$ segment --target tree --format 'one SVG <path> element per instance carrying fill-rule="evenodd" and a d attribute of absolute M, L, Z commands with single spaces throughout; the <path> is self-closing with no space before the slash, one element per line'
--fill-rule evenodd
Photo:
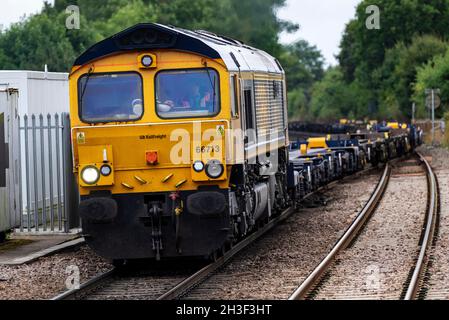
<path fill-rule="evenodd" d="M 109 19 L 116 13 L 119 8 L 124 7 L 131 1 L 127 0 L 107 0 L 103 1 L 87 0 L 55 0 L 53 6 L 47 4 L 46 8 L 44 10 L 50 11 L 54 14 L 58 14 L 65 11 L 67 7 L 71 5 L 75 5 L 79 7 L 82 15 L 86 20 L 89 23 L 101 21 L 105 21 Z M 145 1 L 146 4 L 149 1 Z"/>
<path fill-rule="evenodd" d="M 345 81 L 343 71 L 338 67 L 332 67 L 327 70 L 322 81 L 315 83 L 313 87 L 313 92 L 310 111 L 313 118 L 322 121 L 333 121 L 343 117 L 361 119 L 373 116 L 370 110 L 369 90 L 367 90 L 356 81 L 348 85 Z"/>
<path fill-rule="evenodd" d="M 66 30 L 64 24 L 55 23 L 49 16 L 44 14 L 34 16 L 27 20 L 13 25 L 9 30 L 0 36 L 0 47 L 3 52 L 3 59 L 0 59 L 0 65 L 2 69 L 44 70 L 44 64 L 48 64 L 49 70 L 54 71 L 67 71 L 71 63 L 75 58 L 74 50 L 69 40 L 66 36 Z"/>
<path fill-rule="evenodd" d="M 288 91 L 289 113 L 290 117 L 304 119 L 309 118 L 309 114 L 310 102 L 312 94 L 312 87 L 315 82 L 321 80 L 324 74 L 324 59 L 321 53 L 315 46 L 311 46 L 306 40 L 299 40 L 292 44 L 284 46 L 281 54 L 279 58 L 282 65 L 285 70 L 287 79 Z"/>
<path fill-rule="evenodd" d="M 109 18 L 103 21 L 101 20 L 92 23 L 96 26 L 96 29 L 102 30 L 102 35 L 105 37 L 111 36 L 127 28 L 131 27 L 136 24 L 143 22 L 156 22 L 158 18 L 158 14 L 157 11 L 152 4 L 147 4 L 140 0 L 133 0 L 125 5 L 118 8 L 116 12 L 112 14 Z"/>
<path fill-rule="evenodd" d="M 437 117 L 441 117 L 445 112 L 449 110 L 449 50 L 443 55 L 437 56 L 423 66 L 418 68 L 417 79 L 414 89 L 413 100 L 418 105 L 418 116 L 422 117 L 426 117 L 426 110 L 424 105 L 425 97 L 426 97 L 425 90 L 429 88 L 440 88 L 441 90 L 442 106 L 437 111 Z"/>
<path fill-rule="evenodd" d="M 366 26 L 366 21 L 369 16 L 366 12 L 366 8 L 374 3 L 364 0 L 357 6 L 356 17 L 347 24 L 340 46 L 341 50 L 338 57 L 344 80 L 349 86 L 356 81 L 358 88 L 368 95 L 362 99 L 364 105 L 357 105 L 358 114 L 376 112 L 381 116 L 390 115 L 400 118 L 410 117 L 410 110 L 412 90 L 412 85 L 416 77 L 416 68 L 429 60 L 435 55 L 445 51 L 445 42 L 449 37 L 449 0 L 378 0 L 375 4 L 380 8 L 380 29 L 369 30 Z"/>
<path fill-rule="evenodd" d="M 356 37 L 356 29 L 358 26 L 358 20 L 351 20 L 346 26 L 340 45 L 340 52 L 338 56 L 338 60 L 339 60 L 344 79 L 348 83 L 349 83 L 355 80 L 355 73 L 358 63 L 359 63 L 357 55 L 359 51 L 356 46 L 357 46 Z"/>
<path fill-rule="evenodd" d="M 411 44 L 407 46 L 402 42 L 398 43 L 395 47 L 386 51 L 385 57 L 383 65 L 374 72 L 374 77 L 380 89 L 379 94 L 381 98 L 381 108 L 386 109 L 390 106 L 394 105 L 399 112 L 401 118 L 411 118 L 411 109 L 413 89 L 413 83 L 416 83 L 417 68 L 426 63 L 434 57 L 445 53 L 448 48 L 448 43 L 434 36 L 427 35 L 414 38 Z"/>
<path fill-rule="evenodd" d="M 330 68 L 321 82 L 316 83 L 313 89 L 313 97 L 311 103 L 311 110 L 310 110 L 314 117 L 320 120 L 329 120 L 342 117 L 345 113 L 344 109 L 350 109 L 353 107 L 347 104 L 350 101 L 348 89 L 343 80 L 343 76 L 341 70 L 338 68 Z"/>
<path fill-rule="evenodd" d="M 298 40 L 297 42 L 284 46 L 283 51 L 279 58 L 286 72 L 288 79 L 288 84 L 290 89 L 296 88 L 300 86 L 303 87 L 310 87 L 314 82 L 322 79 L 324 75 L 324 58 L 319 50 L 315 46 L 311 46 L 306 40 Z"/>
<path fill-rule="evenodd" d="M 55 0 L 53 4 L 45 3 L 42 12 L 14 25 L 0 36 L 0 68 L 42 70 L 45 63 L 49 64 L 50 71 L 67 71 L 76 57 L 93 44 L 139 22 L 157 22 L 194 30 L 203 29 L 237 39 L 247 44 L 266 51 L 279 58 L 287 74 L 289 95 L 289 111 L 292 116 L 308 117 L 313 84 L 323 78 L 324 59 L 317 48 L 308 44 L 305 40 L 300 40 L 290 45 L 284 46 L 279 43 L 279 33 L 290 32 L 298 30 L 298 25 L 278 19 L 276 14 L 278 9 L 285 5 L 286 0 L 254 0 L 250 1 L 232 0 L 112 0 L 103 1 L 91 0 Z M 65 28 L 65 20 L 68 16 L 65 9 L 70 5 L 76 5 L 80 8 L 81 29 L 69 30 Z"/>
<path fill-rule="evenodd" d="M 298 30 L 299 26 L 289 22 L 278 19 L 276 13 L 277 9 L 285 6 L 286 0 L 260 0 L 252 1 L 230 0 L 229 11 L 225 12 L 229 15 L 228 22 L 219 27 L 223 33 L 239 39 L 244 42 L 266 51 L 274 56 L 278 56 L 281 52 L 282 48 L 279 42 L 279 34 L 284 31 L 291 32 Z"/>
<path fill-rule="evenodd" d="M 225 35 L 266 51 L 271 54 L 276 56 L 281 53 L 282 47 L 279 42 L 279 34 L 284 31 L 291 32 L 298 30 L 299 26 L 290 22 L 278 19 L 276 13 L 277 9 L 285 6 L 286 0 L 254 0 L 250 1 L 232 0 L 198 0 L 194 1 L 188 0 L 164 0 L 158 2 L 160 10 L 160 22 L 183 27 L 190 29 L 203 29 Z"/>
<path fill-rule="evenodd" d="M 309 112 L 310 102 L 310 93 L 303 88 L 296 88 L 288 91 L 288 111 L 289 119 L 294 120 L 300 120 L 305 121 L 314 119 Z"/>
<path fill-rule="evenodd" d="M 444 39 L 449 37 L 449 1 L 445 0 L 377 0 L 376 5 L 380 8 L 381 18 L 381 28 L 377 30 L 367 30 L 366 25 L 366 8 L 373 3 L 369 0 L 364 0 L 357 6 L 356 18 L 347 25 L 341 44 L 341 52 L 339 56 L 340 65 L 347 80 L 351 80 L 357 76 L 361 77 L 364 75 L 368 79 L 371 72 L 380 67 L 384 60 L 386 50 L 392 48 L 399 42 L 409 45 L 417 35 L 432 34 Z"/>
<path fill-rule="evenodd" d="M 204 29 L 242 40 L 248 44 L 265 50 L 274 55 L 281 54 L 282 48 L 278 40 L 279 33 L 285 31 L 293 31 L 297 29 L 297 25 L 277 19 L 276 10 L 285 5 L 286 0 L 254 0 L 250 1 L 224 0 L 219 1 L 211 0 L 109 0 L 105 1 L 89 0 L 55 0 L 53 5 L 45 2 L 42 13 L 28 18 L 22 22 L 14 25 L 0 36 L 0 68 L 19 68 L 26 65 L 30 69 L 41 69 L 45 61 L 52 61 L 52 70 L 59 71 L 67 71 L 75 57 L 95 43 L 138 22 L 158 22 L 191 29 Z M 65 30 L 66 8 L 70 5 L 79 5 L 81 16 L 81 30 Z M 22 60 L 35 48 L 37 43 L 41 52 L 45 52 L 44 47 L 56 49 L 48 55 L 35 55 L 32 59 Z M 29 37 L 30 28 L 34 29 L 34 38 Z M 52 30 L 46 35 L 39 35 L 40 31 L 45 32 Z M 53 22 L 54 26 L 49 26 L 49 21 Z M 22 50 L 17 56 L 16 50 Z"/>

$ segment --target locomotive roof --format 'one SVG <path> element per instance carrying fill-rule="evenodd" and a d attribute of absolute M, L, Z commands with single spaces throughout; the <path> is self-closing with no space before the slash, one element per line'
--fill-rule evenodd
<path fill-rule="evenodd" d="M 225 63 L 229 71 L 255 71 L 275 73 L 284 73 L 283 69 L 275 58 L 263 51 L 246 45 L 239 41 L 202 30 L 192 31 L 166 25 L 150 23 L 142 23 L 134 26 L 108 38 L 94 45 L 77 58 L 74 64 L 75 66 L 84 65 L 95 60 L 118 52 L 157 49 L 171 49 L 195 53 L 213 59 L 221 58 Z"/>

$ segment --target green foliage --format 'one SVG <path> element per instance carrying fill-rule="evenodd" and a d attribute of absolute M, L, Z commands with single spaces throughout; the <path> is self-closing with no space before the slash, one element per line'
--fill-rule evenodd
<path fill-rule="evenodd" d="M 301 87 L 310 87 L 314 82 L 322 79 L 324 74 L 324 60 L 320 51 L 314 46 L 309 45 L 307 41 L 303 40 L 299 40 L 292 44 L 284 46 L 283 51 L 279 58 L 286 72 L 288 79 L 288 85 L 290 89 Z"/>
<path fill-rule="evenodd" d="M 221 31 L 225 34 L 231 35 L 244 42 L 266 51 L 275 56 L 279 55 L 282 49 L 279 43 L 279 34 L 283 31 L 293 32 L 297 30 L 299 26 L 285 21 L 279 20 L 276 15 L 276 10 L 285 5 L 286 0 L 263 0 L 253 1 L 230 0 L 230 11 L 227 12 L 231 18 L 229 18 L 229 23 L 223 25 L 225 28 Z"/>
<path fill-rule="evenodd" d="M 297 119 L 311 119 L 309 111 L 313 84 L 323 78 L 324 72 L 323 68 L 324 60 L 319 50 L 314 46 L 309 45 L 305 40 L 300 40 L 292 44 L 283 47 L 282 53 L 279 57 L 281 63 L 285 70 L 287 79 L 288 91 L 288 101 L 289 117 Z"/>
<path fill-rule="evenodd" d="M 322 79 L 324 73 L 323 68 L 324 61 L 322 55 L 315 46 L 310 46 L 305 40 L 300 40 L 292 44 L 284 46 L 282 53 L 279 58 L 286 72 L 288 89 L 288 101 L 289 117 L 296 119 L 311 120 L 309 110 L 313 84 Z"/>
<path fill-rule="evenodd" d="M 107 37 L 115 34 L 138 23 L 145 22 L 156 22 L 158 17 L 157 12 L 153 5 L 149 4 L 145 4 L 142 0 L 134 0 L 129 2 L 125 5 L 120 7 L 106 20 L 94 21 L 93 24 L 97 30 L 102 30 L 102 36 Z"/>
<path fill-rule="evenodd" d="M 45 3 L 42 12 L 13 25 L 0 34 L 0 69 L 23 69 L 42 70 L 47 63 L 51 71 L 67 71 L 76 57 L 93 44 L 139 22 L 157 22 L 192 29 L 202 29 L 229 36 L 266 51 L 278 58 L 286 71 L 288 88 L 289 114 L 292 118 L 325 120 L 346 117 L 392 119 L 405 119 L 411 116 L 411 102 L 417 101 L 419 114 L 424 117 L 424 89 L 431 87 L 442 88 L 443 106 L 441 114 L 449 108 L 449 52 L 449 0 L 378 0 L 374 3 L 380 8 L 381 29 L 368 31 L 365 24 L 367 18 L 366 7 L 373 4 L 371 0 L 364 0 L 358 5 L 355 18 L 348 22 L 340 44 L 341 50 L 338 57 L 340 66 L 324 71 L 323 57 L 317 48 L 302 40 L 284 46 L 279 43 L 279 33 L 298 30 L 298 25 L 278 19 L 276 11 L 285 5 L 286 0 L 194 0 L 109 0 L 105 1 L 85 0 L 55 0 L 53 4 Z M 79 5 L 81 15 L 81 30 L 69 30 L 65 29 L 66 9 L 70 5 Z"/>
<path fill-rule="evenodd" d="M 342 117 L 343 113 L 351 108 L 347 103 L 351 100 L 349 91 L 343 80 L 343 74 L 339 68 L 332 68 L 327 71 L 323 80 L 315 85 L 313 89 L 313 97 L 311 103 L 311 110 L 310 110 L 314 117 L 320 120 L 329 120 Z"/>
<path fill-rule="evenodd" d="M 229 0 L 158 0 L 109 0 L 105 1 L 89 0 L 55 0 L 53 5 L 45 2 L 42 13 L 38 14 L 12 26 L 9 30 L 0 35 L 0 69 L 25 67 L 41 70 L 44 63 L 49 63 L 52 70 L 65 71 L 70 67 L 72 61 L 87 48 L 102 39 L 140 22 L 158 22 L 182 27 L 190 29 L 203 29 L 227 35 L 264 50 L 274 55 L 280 54 L 283 49 L 278 40 L 279 34 L 284 31 L 296 31 L 299 26 L 285 21 L 279 20 L 276 15 L 276 10 L 285 5 L 286 0 L 255 0 L 251 1 Z M 70 5 L 79 5 L 81 16 L 81 30 L 65 30 L 65 20 L 69 15 L 65 10 Z M 38 54 L 29 59 L 37 44 Z"/>
<path fill-rule="evenodd" d="M 361 104 L 354 105 L 354 112 L 357 117 L 373 113 L 380 118 L 392 118 L 403 119 L 411 117 L 411 109 L 413 90 L 413 85 L 416 80 L 417 68 L 425 64 L 434 57 L 440 55 L 445 52 L 448 46 L 447 41 L 449 37 L 449 1 L 445 0 L 379 0 L 374 3 L 368 0 L 364 0 L 357 6 L 356 17 L 347 24 L 340 46 L 341 50 L 338 57 L 344 80 L 348 86 L 356 85 L 366 96 L 359 100 Z M 380 29 L 368 30 L 366 26 L 367 13 L 366 8 L 373 3 L 380 8 Z"/>
<path fill-rule="evenodd" d="M 292 32 L 297 30 L 298 26 L 286 21 L 279 20 L 276 15 L 276 9 L 284 6 L 287 0 L 258 0 L 254 1 L 228 0 L 198 0 L 194 1 L 188 0 L 168 0 L 164 1 L 159 1 L 160 12 L 159 21 L 162 23 L 176 25 L 191 29 L 202 29 L 226 35 L 258 48 L 266 51 L 274 55 L 278 55 L 282 49 L 278 40 L 279 34 L 283 31 Z"/>
<path fill-rule="evenodd" d="M 370 108 L 369 90 L 365 89 L 357 82 L 352 82 L 349 86 L 345 81 L 343 71 L 338 67 L 328 69 L 322 81 L 316 83 L 313 88 L 313 92 L 311 104 L 311 113 L 314 118 L 321 121 L 330 121 L 345 117 L 354 118 L 369 118 L 373 112 Z"/>
<path fill-rule="evenodd" d="M 379 89 L 380 105 L 381 109 L 395 108 L 397 112 L 396 118 L 411 118 L 411 111 L 413 88 L 413 83 L 416 83 L 417 68 L 426 63 L 434 57 L 445 53 L 448 48 L 448 44 L 437 37 L 426 35 L 425 36 L 417 37 L 408 46 L 401 42 L 394 47 L 386 51 L 384 63 L 381 67 L 374 71 L 374 77 Z"/>
<path fill-rule="evenodd" d="M 158 1 L 160 10 L 159 21 L 160 23 L 178 26 L 188 29 L 202 29 L 214 32 L 221 31 L 219 26 L 229 24 L 231 10 L 232 10 L 230 1 L 199 0 L 197 1 L 181 0 L 171 1 L 173 0 Z M 220 20 L 220 24 L 216 22 Z"/>
<path fill-rule="evenodd" d="M 131 1 L 127 0 L 108 0 L 104 1 L 84 0 L 54 0 L 54 7 L 46 5 L 46 10 L 57 14 L 65 12 L 66 8 L 71 5 L 75 5 L 79 7 L 81 13 L 89 24 L 96 21 L 105 21 L 111 18 L 116 12 L 119 8 L 124 7 Z"/>
<path fill-rule="evenodd" d="M 52 71 L 68 71 L 75 58 L 93 44 L 103 39 L 140 22 L 158 22 L 164 24 L 174 25 L 189 29 L 202 29 L 228 36 L 265 51 L 279 58 L 285 70 L 288 80 L 289 112 L 292 117 L 303 118 L 310 118 L 309 112 L 313 85 L 324 77 L 324 60 L 320 52 L 315 46 L 310 46 L 304 39 L 286 46 L 279 44 L 279 33 L 296 31 L 299 26 L 290 22 L 281 20 L 276 15 L 277 10 L 285 5 L 286 0 L 253 0 L 249 1 L 233 0 L 113 0 L 102 1 L 88 0 L 55 0 L 53 5 L 45 2 L 42 13 L 30 17 L 20 23 L 15 24 L 0 36 L 0 69 L 25 69 L 42 70 L 46 62 Z M 67 30 L 64 23 L 69 14 L 65 10 L 70 4 L 79 6 L 81 17 L 81 30 Z"/>
<path fill-rule="evenodd" d="M 303 88 L 296 88 L 288 91 L 288 114 L 290 120 L 300 120 L 307 121 L 313 119 L 309 111 L 310 101 L 310 94 Z"/>
<path fill-rule="evenodd" d="M 380 8 L 381 16 L 381 30 L 367 30 L 366 25 L 367 16 L 365 9 L 374 2 L 368 0 L 364 0 L 357 6 L 356 19 L 348 23 L 341 45 L 342 50 L 339 56 L 340 64 L 346 79 L 350 80 L 358 76 L 363 78 L 364 74 L 368 82 L 370 73 L 381 66 L 384 60 L 386 50 L 392 48 L 399 42 L 409 45 L 417 35 L 432 34 L 444 39 L 449 36 L 449 0 L 378 0 L 374 3 Z"/>
<path fill-rule="evenodd" d="M 417 80 L 414 89 L 413 100 L 417 103 L 419 116 L 426 116 L 425 101 L 425 90 L 428 88 L 441 88 L 442 106 L 437 111 L 437 117 L 441 117 L 446 110 L 448 110 L 449 104 L 449 50 L 443 55 L 437 56 L 423 66 L 418 68 Z"/>
<path fill-rule="evenodd" d="M 40 14 L 32 17 L 26 21 L 15 24 L 6 32 L 0 36 L 0 46 L 2 54 L 0 54 L 0 65 L 2 69 L 44 70 L 44 63 L 49 63 L 49 70 L 54 71 L 67 71 L 76 56 L 70 38 L 66 36 L 66 31 L 65 24 L 61 20 L 62 16 L 50 17 L 46 14 Z M 56 20 L 62 23 L 55 23 Z"/>

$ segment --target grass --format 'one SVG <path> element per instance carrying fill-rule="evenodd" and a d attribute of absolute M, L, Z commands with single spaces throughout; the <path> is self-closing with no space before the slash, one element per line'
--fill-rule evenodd
<path fill-rule="evenodd" d="M 34 242 L 34 240 L 24 239 L 9 239 L 4 242 L 0 243 L 0 253 L 15 249 L 15 248 L 29 244 Z"/>

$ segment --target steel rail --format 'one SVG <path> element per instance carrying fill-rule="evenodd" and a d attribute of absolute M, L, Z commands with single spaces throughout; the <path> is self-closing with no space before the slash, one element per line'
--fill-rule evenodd
<path fill-rule="evenodd" d="M 404 300 L 413 300 L 417 298 L 422 278 L 426 263 L 427 251 L 432 244 L 434 233 L 438 212 L 438 200 L 439 196 L 438 191 L 438 187 L 436 177 L 429 163 L 421 153 L 417 153 L 420 159 L 425 164 L 428 183 L 428 198 L 427 217 L 426 224 L 419 253 L 416 264 L 414 267 L 413 273 L 405 295 Z"/>
<path fill-rule="evenodd" d="M 207 278 L 213 272 L 223 266 L 238 253 L 272 229 L 280 222 L 284 220 L 295 211 L 292 207 L 283 212 L 280 216 L 271 221 L 261 229 L 233 247 L 230 251 L 213 263 L 208 265 L 184 280 L 176 286 L 159 297 L 158 300 L 163 300 L 174 299 L 191 288 Z M 52 300 L 65 300 L 76 299 L 77 296 L 82 296 L 84 292 L 93 290 L 106 281 L 113 278 L 117 271 L 114 269 L 99 275 L 80 285 L 80 287 L 75 289 L 71 289 L 51 299 Z M 320 188 L 304 197 L 303 200 L 305 200 L 320 192 L 337 184 L 342 180 L 332 182 L 329 184 Z M 361 175 L 372 170 L 371 168 L 355 174 L 357 175 Z M 344 180 L 353 176 L 348 176 L 343 179 Z"/>
<path fill-rule="evenodd" d="M 325 273 L 340 251 L 345 249 L 358 233 L 375 210 L 383 195 L 384 194 L 389 182 L 391 174 L 391 169 L 390 164 L 386 164 L 384 170 L 383 174 L 374 192 L 365 206 L 341 238 L 337 242 L 331 251 L 292 294 L 288 300 L 301 300 L 305 299 L 310 291 Z"/>
<path fill-rule="evenodd" d="M 187 278 L 176 286 L 159 297 L 157 300 L 166 300 L 175 299 L 180 297 L 193 288 L 205 280 L 214 273 L 214 272 L 222 267 L 237 254 L 275 227 L 281 222 L 288 218 L 292 214 L 296 211 L 293 207 L 287 209 L 279 216 L 272 220 L 256 232 L 252 234 L 239 243 L 223 256 L 213 263 L 204 267 L 191 276 Z M 338 180 L 332 182 L 326 185 L 321 187 L 305 196 L 302 200 L 306 200 L 314 195 L 327 189 L 331 188 L 340 182 L 348 179 L 363 175 L 375 169 L 376 168 L 369 168 Z"/>
<path fill-rule="evenodd" d="M 157 300 L 165 300 L 176 299 L 206 279 L 214 272 L 223 266 L 236 255 L 255 241 L 271 230 L 278 224 L 288 218 L 295 210 L 292 208 L 288 208 L 279 216 L 269 222 L 261 229 L 252 234 L 240 242 L 216 261 L 209 265 L 201 269 L 191 276 L 184 280 L 176 286 L 159 297 Z"/>
<path fill-rule="evenodd" d="M 214 272 L 222 267 L 236 255 L 255 241 L 264 235 L 290 216 L 296 211 L 293 206 L 283 211 L 283 213 L 269 222 L 260 229 L 238 243 L 221 257 L 214 262 L 204 267 L 190 276 L 162 295 L 157 298 L 157 300 L 168 300 L 178 298 L 211 276 Z M 71 289 L 51 299 L 52 300 L 67 300 L 76 299 L 77 296 L 83 296 L 86 291 L 93 291 L 102 284 L 113 278 L 117 273 L 116 269 L 113 269 L 97 276 L 82 284 L 76 289 Z M 362 171 L 357 172 L 352 175 L 346 176 L 339 180 L 333 181 L 326 185 L 321 187 L 305 196 L 302 200 L 306 200 L 320 192 L 331 188 L 337 184 L 348 179 L 364 175 L 377 168 L 369 168 Z"/>
<path fill-rule="evenodd" d="M 288 208 L 280 215 L 272 220 L 260 229 L 237 244 L 229 251 L 212 263 L 204 267 L 187 278 L 165 293 L 156 299 L 159 300 L 164 300 L 175 299 L 206 279 L 215 271 L 226 264 L 232 258 L 255 241 L 271 230 L 278 224 L 288 218 L 295 210 L 292 208 Z M 98 287 L 103 283 L 111 279 L 117 274 L 116 269 L 114 269 L 97 276 L 82 284 L 79 288 L 71 289 L 51 299 L 52 300 L 67 300 L 76 299 L 77 296 L 82 296 L 86 292 L 95 290 Z"/>
<path fill-rule="evenodd" d="M 112 269 L 95 277 L 80 285 L 79 288 L 74 288 L 66 291 L 50 299 L 51 300 L 71 300 L 76 299 L 77 296 L 83 294 L 84 292 L 93 290 L 99 286 L 113 277 L 116 273 L 116 269 Z"/>

